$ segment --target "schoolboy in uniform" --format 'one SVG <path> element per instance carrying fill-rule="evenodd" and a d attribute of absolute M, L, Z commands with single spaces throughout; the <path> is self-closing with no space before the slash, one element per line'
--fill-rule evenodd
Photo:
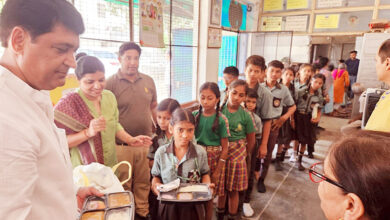
<path fill-rule="evenodd" d="M 221 95 L 220 100 L 221 106 L 227 99 L 227 92 L 228 88 L 231 83 L 239 78 L 239 70 L 234 66 L 227 66 L 223 71 L 223 80 L 226 86 L 225 90 L 221 91 Z"/>
<path fill-rule="evenodd" d="M 281 78 L 283 67 L 285 66 L 281 62 L 277 60 L 273 60 L 268 64 L 267 73 L 267 79 L 263 84 L 266 88 L 270 90 L 273 96 L 272 107 L 272 111 L 276 117 L 272 121 L 271 130 L 267 146 L 267 155 L 263 164 L 260 179 L 264 181 L 267 175 L 269 166 L 271 162 L 273 149 L 274 149 L 279 133 L 279 129 L 283 124 L 286 121 L 292 116 L 296 109 L 295 103 L 287 87 L 277 81 Z M 283 147 L 279 146 L 275 165 L 277 171 L 282 170 L 281 164 L 280 163 L 282 148 Z M 287 106 L 288 110 L 283 116 L 282 114 L 283 106 Z"/>
<path fill-rule="evenodd" d="M 256 163 L 260 163 L 260 159 L 256 158 L 256 155 L 259 149 L 262 137 L 262 121 L 260 117 L 255 113 L 256 109 L 256 105 L 258 97 L 257 91 L 253 89 L 248 89 L 247 96 L 245 102 L 245 106 L 248 111 L 253 119 L 256 126 L 255 127 L 256 130 L 255 135 L 256 140 L 255 145 L 250 163 L 248 166 L 248 189 L 251 189 L 245 191 L 245 195 L 240 199 L 243 199 L 243 204 L 242 208 L 244 216 L 247 217 L 253 216 L 254 212 L 250 205 L 250 198 L 253 187 L 254 178 L 256 174 L 254 174 L 256 165 Z"/>
<path fill-rule="evenodd" d="M 245 74 L 246 81 L 249 88 L 255 90 L 257 93 L 258 97 L 256 101 L 256 114 L 261 118 L 262 122 L 262 134 L 260 144 L 258 151 L 248 152 L 247 162 L 248 166 L 249 173 L 248 188 L 244 195 L 239 195 L 246 198 L 241 198 L 244 202 L 243 206 L 244 216 L 249 217 L 254 212 L 250 205 L 250 193 L 252 192 L 254 171 L 254 167 L 250 165 L 252 160 L 257 160 L 254 158 L 265 158 L 267 151 L 267 144 L 270 131 L 271 127 L 271 119 L 275 117 L 272 113 L 271 109 L 272 107 L 272 96 L 271 92 L 258 82 L 263 82 L 265 77 L 265 69 L 266 71 L 265 61 L 263 57 L 257 55 L 253 55 L 248 57 L 246 61 Z M 260 184 L 261 191 L 266 191 L 262 189 L 265 187 L 263 181 L 258 181 L 258 189 Z"/>

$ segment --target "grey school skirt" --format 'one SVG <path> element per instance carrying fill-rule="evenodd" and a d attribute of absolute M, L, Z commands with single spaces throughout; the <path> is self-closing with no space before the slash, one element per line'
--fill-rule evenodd
<path fill-rule="evenodd" d="M 160 201 L 158 213 L 161 220 L 204 220 L 205 218 L 205 204 L 203 203 L 161 203 L 161 201 Z"/>

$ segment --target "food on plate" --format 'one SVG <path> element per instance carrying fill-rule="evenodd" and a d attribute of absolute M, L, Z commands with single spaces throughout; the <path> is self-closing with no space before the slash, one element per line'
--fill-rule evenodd
<path fill-rule="evenodd" d="M 126 206 L 131 204 L 130 196 L 129 193 L 125 192 L 121 193 L 117 193 L 109 194 L 108 199 L 108 205 L 110 208 L 115 207 Z"/>
<path fill-rule="evenodd" d="M 119 209 L 111 210 L 107 211 L 106 216 L 106 220 L 131 220 L 130 208 L 124 208 L 123 209 Z"/>
<path fill-rule="evenodd" d="M 178 193 L 177 195 L 177 199 L 180 200 L 192 200 L 193 198 L 193 194 L 191 193 L 185 192 L 181 192 L 183 193 Z"/>
<path fill-rule="evenodd" d="M 209 190 L 207 185 L 190 185 L 188 186 L 184 186 L 179 188 L 179 192 L 208 192 Z"/>
<path fill-rule="evenodd" d="M 91 212 L 87 212 L 83 213 L 80 219 L 81 220 L 104 220 L 104 211 L 93 211 Z"/>
<path fill-rule="evenodd" d="M 161 198 L 167 200 L 172 200 L 176 199 L 175 195 L 167 193 L 163 193 L 165 194 L 161 194 Z"/>
<path fill-rule="evenodd" d="M 92 200 L 88 201 L 85 209 L 88 210 L 104 209 L 106 208 L 104 201 L 98 200 Z"/>

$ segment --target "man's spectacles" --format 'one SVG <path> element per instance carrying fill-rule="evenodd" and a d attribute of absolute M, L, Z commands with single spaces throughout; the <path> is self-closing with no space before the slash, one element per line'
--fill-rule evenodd
<path fill-rule="evenodd" d="M 309 170 L 309 176 L 312 182 L 317 183 L 324 181 L 328 182 L 342 189 L 346 192 L 348 192 L 348 191 L 345 187 L 333 180 L 329 178 L 324 175 L 323 167 L 323 163 L 321 162 L 320 162 L 312 165 Z"/>

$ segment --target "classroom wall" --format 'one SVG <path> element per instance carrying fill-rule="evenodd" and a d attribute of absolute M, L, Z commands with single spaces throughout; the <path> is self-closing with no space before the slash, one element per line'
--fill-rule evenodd
<path fill-rule="evenodd" d="M 200 0 L 200 9 L 201 13 L 199 27 L 199 32 L 200 36 L 199 41 L 199 51 L 198 76 L 197 87 L 198 89 L 202 83 L 209 81 L 214 82 L 218 82 L 218 74 L 219 52 L 218 48 L 207 48 L 208 35 L 208 31 L 210 16 L 210 11 L 211 1 L 205 0 Z"/>
<path fill-rule="evenodd" d="M 296 63 L 307 63 L 311 62 L 312 45 L 317 44 L 328 44 L 329 49 L 326 55 L 331 59 L 332 63 L 336 64 L 340 58 L 346 59 L 349 55 L 349 51 L 353 49 L 361 40 L 359 36 L 368 31 L 368 24 L 371 19 L 380 18 L 390 18 L 389 14 L 390 10 L 390 0 L 353 0 L 335 0 L 341 4 L 329 4 L 329 6 L 320 6 L 331 0 L 324 0 L 308 1 L 306 8 L 292 10 L 287 7 L 288 3 L 294 1 L 286 0 L 282 0 L 282 6 L 281 10 L 264 10 L 264 6 L 265 2 L 274 2 L 271 0 L 258 1 L 252 0 L 237 0 L 241 3 L 253 4 L 253 10 L 247 15 L 247 31 L 263 31 L 268 34 L 263 40 L 265 44 L 254 41 L 254 37 L 249 34 L 245 40 L 246 46 L 239 40 L 237 67 L 243 72 L 243 65 L 246 58 L 253 54 L 263 55 L 268 63 L 271 59 L 281 59 L 291 52 L 290 61 Z M 198 85 L 206 81 L 218 81 L 218 74 L 219 49 L 207 48 L 207 30 L 209 25 L 211 1 L 205 0 L 200 0 L 201 7 L 199 68 Z M 307 16 L 306 27 L 304 31 L 294 31 L 291 45 L 280 45 L 288 41 L 282 39 L 278 41 L 277 33 L 282 33 L 277 31 L 265 28 L 262 22 L 264 18 L 270 17 L 275 18 L 277 17 L 282 18 L 280 26 L 280 31 L 287 31 L 291 28 L 287 24 L 287 20 L 292 16 Z M 333 27 L 325 28 L 316 24 L 316 16 L 325 14 L 328 15 L 339 15 L 338 24 Z M 328 38 L 330 42 L 319 42 L 320 38 Z M 349 42 L 339 42 L 338 39 L 345 39 Z M 275 42 L 282 43 L 275 46 Z M 300 29 L 297 25 L 293 27 Z M 277 28 L 274 24 L 273 28 Z"/>

